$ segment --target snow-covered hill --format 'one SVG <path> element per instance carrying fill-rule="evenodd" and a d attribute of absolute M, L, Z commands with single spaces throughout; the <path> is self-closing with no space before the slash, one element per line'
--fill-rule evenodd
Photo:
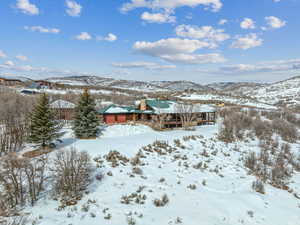
<path fill-rule="evenodd" d="M 286 80 L 271 84 L 267 85 L 265 85 L 262 87 L 257 87 L 253 89 L 248 90 L 244 90 L 243 94 L 247 96 L 250 96 L 255 98 L 259 100 L 260 101 L 271 104 L 279 104 L 281 103 L 289 105 L 300 105 L 300 76 L 298 76 Z"/>
<path fill-rule="evenodd" d="M 194 82 L 186 81 L 153 81 L 145 82 L 147 81 L 124 80 L 120 80 L 116 79 L 99 77 L 95 76 L 73 76 L 71 77 L 49 78 L 48 80 L 52 82 L 70 85 L 77 85 L 82 86 L 86 85 L 93 86 L 100 86 L 113 88 L 133 90 L 140 91 L 150 92 L 165 91 L 183 91 L 189 89 L 200 91 L 207 90 L 213 90 L 206 86 L 201 85 Z"/>

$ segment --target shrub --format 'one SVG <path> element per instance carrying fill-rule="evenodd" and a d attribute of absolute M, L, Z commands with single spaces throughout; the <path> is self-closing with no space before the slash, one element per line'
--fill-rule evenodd
<path fill-rule="evenodd" d="M 257 181 L 253 181 L 252 186 L 253 190 L 256 190 L 254 191 L 258 192 L 262 194 L 265 194 L 265 190 L 263 182 L 259 180 L 255 180 Z"/>
<path fill-rule="evenodd" d="M 168 196 L 165 194 L 164 194 L 161 199 L 155 199 L 153 202 L 156 207 L 162 207 L 166 205 L 167 203 L 168 205 L 169 200 Z"/>
<path fill-rule="evenodd" d="M 283 139 L 284 140 L 288 142 L 294 142 L 297 140 L 298 136 L 298 132 L 295 126 L 292 124 L 282 119 L 276 119 L 272 121 L 272 127 L 274 131 L 280 135 Z"/>
<path fill-rule="evenodd" d="M 61 196 L 69 198 L 76 197 L 80 196 L 87 187 L 90 181 L 90 177 L 92 169 L 90 156 L 85 152 L 79 152 L 74 149 L 69 150 L 59 151 L 56 155 L 54 162 L 54 168 L 53 168 L 55 179 L 55 194 Z"/>

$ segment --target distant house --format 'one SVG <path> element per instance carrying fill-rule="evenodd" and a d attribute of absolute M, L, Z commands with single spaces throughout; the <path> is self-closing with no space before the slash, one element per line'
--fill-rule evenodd
<path fill-rule="evenodd" d="M 56 113 L 56 118 L 60 120 L 72 120 L 74 116 L 75 104 L 68 101 L 62 100 L 56 100 L 50 104 L 50 108 L 52 108 Z"/>
<path fill-rule="evenodd" d="M 52 89 L 54 86 L 54 84 L 48 81 L 42 80 L 36 80 L 27 88 L 38 89 Z"/>
<path fill-rule="evenodd" d="M 0 85 L 9 86 L 16 86 L 24 84 L 22 83 L 24 82 L 20 79 L 19 79 L 12 77 L 11 78 L 5 77 L 0 77 Z"/>
<path fill-rule="evenodd" d="M 25 88 L 29 89 L 41 89 L 41 85 L 38 83 L 32 82 L 34 83 L 32 83 Z"/>
<path fill-rule="evenodd" d="M 162 128 L 183 127 L 182 116 L 189 114 L 192 119 L 192 125 L 198 125 L 212 123 L 216 122 L 216 109 L 213 105 L 196 104 L 192 104 L 188 105 L 174 101 L 149 99 L 150 100 L 146 100 L 138 101 L 135 106 L 122 106 L 112 105 L 108 106 L 103 109 L 98 111 L 102 117 L 104 123 L 109 124 L 114 124 L 132 122 L 138 122 L 157 123 L 158 118 L 162 124 Z"/>

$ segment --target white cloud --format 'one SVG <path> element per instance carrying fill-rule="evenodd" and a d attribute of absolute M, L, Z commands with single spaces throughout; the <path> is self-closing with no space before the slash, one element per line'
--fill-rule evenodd
<path fill-rule="evenodd" d="M 18 54 L 15 58 L 21 61 L 27 61 L 28 59 L 28 57 L 24 55 L 19 54 L 19 56 Z"/>
<path fill-rule="evenodd" d="M 222 71 L 226 73 L 244 73 L 271 72 L 289 71 L 294 70 L 300 70 L 300 59 L 294 59 L 290 60 L 283 60 L 271 61 L 263 62 L 255 64 L 241 64 L 231 65 L 225 66 L 220 68 L 220 71 Z"/>
<path fill-rule="evenodd" d="M 213 47 L 217 47 L 217 43 L 222 42 L 230 38 L 230 35 L 226 34 L 223 29 L 216 29 L 211 26 L 204 26 L 200 27 L 188 25 L 180 25 L 176 27 L 175 31 L 177 35 L 177 36 L 196 39 L 201 39 L 207 42 L 211 43 L 212 48 Z"/>
<path fill-rule="evenodd" d="M 17 8 L 23 12 L 24 14 L 33 15 L 37 15 L 39 14 L 39 10 L 36 5 L 33 4 L 28 1 L 30 0 L 17 0 L 16 7 Z"/>
<path fill-rule="evenodd" d="M 124 63 L 115 63 L 111 64 L 115 67 L 122 68 L 132 69 L 130 68 L 140 68 L 154 70 L 172 69 L 174 69 L 177 67 L 174 65 L 163 65 L 151 62 L 126 62 Z"/>
<path fill-rule="evenodd" d="M 240 27 L 243 29 L 255 29 L 255 22 L 250 18 L 244 18 L 244 20 L 240 23 Z"/>
<path fill-rule="evenodd" d="M 246 50 L 250 48 L 255 48 L 253 47 L 261 46 L 263 42 L 263 40 L 259 38 L 258 38 L 257 34 L 253 33 L 252 33 L 245 36 L 237 36 L 235 41 L 232 43 L 231 47 L 234 48 L 238 48 Z"/>
<path fill-rule="evenodd" d="M 226 60 L 219 54 L 203 54 L 205 55 L 198 54 L 194 54 L 194 52 L 200 49 L 205 48 L 209 48 L 213 46 L 210 43 L 198 40 L 183 39 L 177 38 L 169 38 L 167 39 L 162 39 L 158 41 L 154 42 L 150 42 L 140 41 L 136 42 L 133 47 L 135 50 L 144 54 L 160 58 L 170 62 L 174 62 L 190 64 L 196 64 L 211 63 L 222 62 Z"/>
<path fill-rule="evenodd" d="M 111 33 L 109 33 L 105 38 L 104 36 L 104 40 L 111 42 L 113 42 L 117 40 L 118 38 L 115 34 Z"/>
<path fill-rule="evenodd" d="M 71 16 L 75 17 L 80 16 L 81 10 L 82 10 L 82 6 L 76 2 L 72 0 L 66 0 L 66 4 L 67 8 L 66 11 L 69 16 Z"/>
<path fill-rule="evenodd" d="M 176 63 L 191 64 L 199 64 L 218 63 L 222 63 L 226 61 L 226 60 L 223 56 L 218 53 L 211 53 L 209 54 L 182 54 L 166 55 L 162 55 L 161 58 L 168 61 Z"/>
<path fill-rule="evenodd" d="M 80 40 L 91 40 L 92 38 L 92 36 L 87 32 L 82 32 L 76 36 L 75 39 Z"/>
<path fill-rule="evenodd" d="M 218 23 L 219 25 L 223 25 L 227 23 L 229 21 L 225 19 L 221 19 Z"/>
<path fill-rule="evenodd" d="M 10 67 L 15 65 L 13 61 L 9 60 L 4 63 L 5 66 L 9 66 Z"/>
<path fill-rule="evenodd" d="M 6 58 L 7 56 L 4 51 L 0 50 L 0 58 Z"/>
<path fill-rule="evenodd" d="M 278 29 L 285 26 L 286 25 L 286 21 L 284 21 L 274 16 L 268 16 L 270 17 L 265 17 L 265 19 L 266 21 L 269 29 Z"/>
<path fill-rule="evenodd" d="M 40 26 L 24 26 L 24 29 L 27 30 L 34 32 L 46 33 L 50 33 L 55 34 L 60 33 L 60 30 L 56 28 L 47 28 Z"/>
<path fill-rule="evenodd" d="M 105 37 L 101 36 L 97 36 L 99 37 L 95 38 L 99 41 L 106 41 L 113 42 L 117 40 L 118 40 L 118 39 L 117 35 L 116 35 L 112 33 L 108 33 Z"/>
<path fill-rule="evenodd" d="M 206 8 L 210 7 L 213 11 L 217 11 L 221 9 L 222 5 L 221 0 L 131 0 L 130 2 L 126 3 L 121 7 L 121 11 L 123 12 L 127 12 L 134 9 L 139 8 L 148 8 L 156 10 L 163 9 L 167 10 L 167 11 L 175 9 L 175 8 L 187 6 L 190 7 L 195 7 L 201 5 L 205 6 Z"/>
<path fill-rule="evenodd" d="M 145 12 L 141 15 L 141 19 L 142 19 L 149 23 L 175 23 L 176 21 L 176 17 L 171 15 L 167 13 L 153 13 Z"/>

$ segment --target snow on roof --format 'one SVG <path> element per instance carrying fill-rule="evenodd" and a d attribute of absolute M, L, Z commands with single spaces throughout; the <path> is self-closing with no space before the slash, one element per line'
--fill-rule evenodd
<path fill-rule="evenodd" d="M 105 111 L 107 112 L 105 113 L 128 113 L 129 111 L 125 108 L 116 106 L 115 107 L 111 107 Z"/>
<path fill-rule="evenodd" d="M 67 109 L 71 109 L 75 108 L 75 104 L 72 103 L 68 101 L 62 100 L 57 100 L 50 104 L 50 107 L 56 109 L 63 108 Z"/>
<path fill-rule="evenodd" d="M 216 108 L 212 105 L 204 104 L 196 104 L 186 105 L 183 103 L 179 103 L 172 101 L 168 101 L 168 103 L 164 102 L 166 105 L 167 103 L 169 107 L 152 107 L 156 114 L 173 113 L 181 113 L 185 112 L 185 111 L 194 113 L 209 112 L 216 112 Z"/>

